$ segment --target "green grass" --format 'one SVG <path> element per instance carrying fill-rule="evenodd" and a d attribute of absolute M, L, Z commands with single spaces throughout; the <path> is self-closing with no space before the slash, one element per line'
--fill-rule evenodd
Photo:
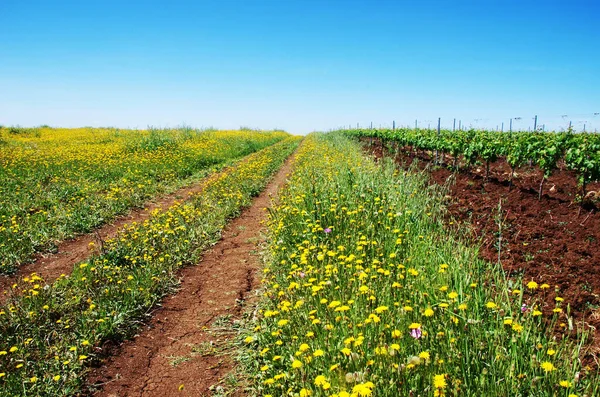
<path fill-rule="evenodd" d="M 371 396 L 600 396 L 600 378 L 583 367 L 580 358 L 585 335 L 572 328 L 567 302 L 557 301 L 554 313 L 546 319 L 539 309 L 548 287 L 506 279 L 499 266 L 479 259 L 476 247 L 470 246 L 458 231 L 449 231 L 444 222 L 443 193 L 429 186 L 424 175 L 396 169 L 389 160 L 378 165 L 362 155 L 359 145 L 338 134 L 316 135 L 307 137 L 296 157 L 295 170 L 276 207 L 270 212 L 268 265 L 264 270 L 263 295 L 256 320 L 248 326 L 242 359 L 257 396 Z"/>

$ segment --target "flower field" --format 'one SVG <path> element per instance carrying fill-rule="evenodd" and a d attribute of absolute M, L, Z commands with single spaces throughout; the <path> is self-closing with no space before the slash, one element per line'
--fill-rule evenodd
<path fill-rule="evenodd" d="M 229 219 L 239 213 L 266 184 L 269 178 L 298 145 L 299 138 L 289 137 L 253 154 L 242 161 L 207 180 L 203 191 L 184 203 L 179 203 L 164 211 L 156 211 L 150 219 L 141 224 L 131 224 L 120 232 L 116 238 L 107 242 L 101 253 L 75 265 L 72 274 L 62 277 L 48 287 L 43 287 L 44 281 L 34 274 L 13 285 L 13 293 L 8 302 L 0 308 L 0 396 L 49 396 L 72 395 L 79 393 L 84 385 L 86 368 L 104 353 L 103 345 L 108 342 L 117 342 L 131 335 L 161 299 L 178 284 L 177 269 L 197 262 L 203 250 L 216 240 Z M 270 134 L 226 132 L 210 137 L 230 149 L 227 153 L 239 155 L 287 136 L 279 133 Z M 198 151 L 207 150 L 207 162 L 222 161 L 226 153 L 216 153 L 204 148 L 205 143 L 197 142 Z M 176 172 L 175 163 L 182 160 L 174 160 L 173 170 L 164 172 Z M 182 145 L 197 145 L 191 142 Z"/>
<path fill-rule="evenodd" d="M 157 195 L 171 190 L 207 174 L 214 167 L 241 157 L 284 139 L 288 134 L 281 132 L 231 131 L 199 131 L 190 129 L 134 131 L 129 130 L 86 128 L 79 129 L 27 128 L 0 128 L 0 246 L 0 274 L 13 273 L 21 263 L 29 262 L 36 253 L 52 251 L 58 242 L 89 231 Z"/>
<path fill-rule="evenodd" d="M 398 170 L 389 160 L 377 164 L 362 155 L 359 145 L 338 133 L 324 135 L 314 134 L 306 139 L 296 155 L 295 170 L 270 215 L 268 265 L 264 270 L 263 292 L 257 315 L 243 338 L 246 347 L 242 356 L 256 394 L 262 396 L 329 396 L 333 397 L 388 396 L 600 396 L 600 380 L 596 371 L 581 365 L 580 354 L 586 335 L 570 317 L 568 303 L 558 295 L 550 315 L 543 314 L 539 305 L 552 287 L 531 281 L 506 278 L 500 267 L 479 259 L 477 249 L 469 245 L 460 230 L 445 225 L 441 191 L 428 185 L 424 175 Z M 562 331 L 549 333 L 554 327 Z"/>
<path fill-rule="evenodd" d="M 171 321 L 185 321 L 209 335 L 216 322 L 222 335 L 240 335 L 240 358 L 251 395 L 266 397 L 527 396 L 591 397 L 600 395 L 599 373 L 581 360 L 589 336 L 557 286 L 518 277 L 507 278 L 500 265 L 483 260 L 462 226 L 449 225 L 444 189 L 429 183 L 426 173 L 400 168 L 385 156 L 376 162 L 346 133 L 310 134 L 299 146 L 300 138 L 277 132 L 230 131 L 204 132 L 185 130 L 133 132 L 105 129 L 51 130 L 42 128 L 3 131 L 0 155 L 3 177 L 17 195 L 10 202 L 10 188 L 2 187 L 3 216 L 0 243 L 3 272 L 8 272 L 55 242 L 94 227 L 149 198 L 193 180 L 225 164 L 233 165 L 204 179 L 203 189 L 185 201 L 153 212 L 148 220 L 127 225 L 83 262 L 73 263 L 73 271 L 49 284 L 35 273 L 19 279 L 10 289 L 7 302 L 0 306 L 0 396 L 70 396 L 93 391 L 87 380 L 91 367 L 104 365 L 112 347 L 136 334 L 167 295 L 176 292 L 182 266 L 202 265 L 201 256 L 220 236 L 229 221 L 247 207 L 294 150 L 291 175 L 268 212 L 266 248 L 260 296 L 250 321 L 242 322 L 232 317 L 215 316 L 213 324 L 176 314 Z M 185 363 L 214 355 L 222 369 L 228 367 L 217 354 L 234 348 L 208 339 L 199 344 L 180 348 L 186 355 L 168 357 L 173 373 L 191 370 Z M 252 291 L 254 273 L 242 271 L 244 292 L 227 309 L 230 316 L 245 305 L 243 295 Z M 187 380 L 160 379 L 165 389 L 185 395 L 197 383 Z M 222 382 L 210 388 L 210 395 L 230 395 Z M 231 241 L 222 249 L 236 252 L 235 260 L 246 260 Z M 215 266 L 204 270 L 211 284 Z M 253 227 L 258 235 L 259 219 L 253 214 Z M 219 310 L 219 302 L 211 302 L 210 310 Z"/>

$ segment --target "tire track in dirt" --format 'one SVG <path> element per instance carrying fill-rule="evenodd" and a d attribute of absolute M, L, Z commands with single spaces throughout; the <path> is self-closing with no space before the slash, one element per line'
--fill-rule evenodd
<path fill-rule="evenodd" d="M 227 385 L 225 378 L 235 367 L 233 358 L 228 355 L 235 334 L 231 327 L 242 312 L 243 304 L 250 292 L 258 286 L 257 270 L 261 267 L 257 251 L 263 240 L 263 222 L 266 218 L 266 208 L 270 206 L 270 200 L 284 183 L 291 169 L 291 157 L 284 164 L 265 189 L 242 214 L 226 227 L 219 242 L 207 252 L 197 266 L 188 267 L 180 270 L 181 286 L 178 292 L 164 300 L 161 308 L 156 311 L 150 323 L 145 326 L 134 339 L 123 343 L 100 367 L 93 369 L 87 383 L 100 389 L 93 395 L 106 397 L 127 396 L 197 396 L 224 395 L 225 390 L 219 391 L 218 387 L 225 387 L 230 396 L 243 396 L 244 392 L 232 384 Z"/>
<path fill-rule="evenodd" d="M 203 189 L 205 182 L 214 173 L 210 173 L 203 178 L 186 187 L 181 188 L 172 193 L 156 198 L 145 204 L 144 208 L 134 209 L 127 214 L 118 217 L 111 222 L 89 233 L 59 243 L 56 252 L 51 254 L 38 254 L 33 262 L 21 266 L 16 273 L 8 276 L 0 275 L 0 304 L 4 303 L 8 297 L 10 287 L 21 278 L 29 276 L 34 272 L 44 279 L 44 284 L 50 284 L 63 274 L 70 274 L 74 265 L 88 258 L 101 246 L 101 242 L 114 237 L 126 224 L 141 223 L 149 218 L 154 210 L 162 210 L 170 207 L 177 201 L 181 202 L 186 200 Z M 96 248 L 90 249 L 90 243 L 94 243 Z M 226 167 L 219 172 L 226 171 Z"/>

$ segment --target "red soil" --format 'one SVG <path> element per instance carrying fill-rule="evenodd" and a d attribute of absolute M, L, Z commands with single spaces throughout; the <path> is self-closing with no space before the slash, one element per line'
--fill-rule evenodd
<path fill-rule="evenodd" d="M 570 307 L 570 314 L 577 323 L 592 331 L 592 340 L 588 347 L 586 362 L 591 363 L 600 351 L 600 216 L 596 203 L 588 202 L 582 207 L 575 199 L 575 195 L 580 192 L 575 173 L 562 169 L 558 170 L 545 182 L 542 198 L 538 201 L 538 192 L 542 174 L 536 167 L 524 167 L 517 172 L 511 188 L 509 181 L 511 169 L 503 158 L 491 164 L 489 176 L 485 179 L 485 165 L 473 166 L 467 169 L 464 164 L 458 173 L 444 166 L 434 168 L 431 155 L 420 151 L 416 153 L 409 148 L 401 148 L 394 160 L 399 164 L 409 165 L 415 160 L 420 169 L 429 169 L 432 182 L 441 185 L 445 184 L 449 187 L 447 208 L 451 217 L 471 227 L 473 239 L 481 244 L 480 256 L 491 262 L 498 261 L 499 207 L 502 221 L 500 261 L 508 276 L 522 275 L 525 283 L 533 280 L 539 284 L 546 283 L 551 285 L 550 292 L 533 291 L 527 295 L 544 301 L 543 312 L 550 313 L 555 306 L 554 298 L 560 295 Z M 386 151 L 378 141 L 369 148 L 378 159 Z M 600 191 L 600 184 L 596 183 L 588 185 L 588 191 Z M 562 313 L 560 321 L 568 324 L 566 313 Z M 451 165 L 453 161 L 446 158 L 446 165 Z"/>

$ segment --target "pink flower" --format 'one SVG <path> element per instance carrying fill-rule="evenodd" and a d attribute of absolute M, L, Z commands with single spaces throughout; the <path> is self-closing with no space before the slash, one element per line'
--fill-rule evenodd
<path fill-rule="evenodd" d="M 332 230 L 329 228 L 325 228 L 324 231 L 326 233 L 330 233 Z"/>
<path fill-rule="evenodd" d="M 422 336 L 422 332 L 420 328 L 416 328 L 412 329 L 410 334 L 413 338 L 418 339 Z"/>
<path fill-rule="evenodd" d="M 521 307 L 521 312 L 524 313 L 528 310 L 527 306 L 524 302 Z"/>

